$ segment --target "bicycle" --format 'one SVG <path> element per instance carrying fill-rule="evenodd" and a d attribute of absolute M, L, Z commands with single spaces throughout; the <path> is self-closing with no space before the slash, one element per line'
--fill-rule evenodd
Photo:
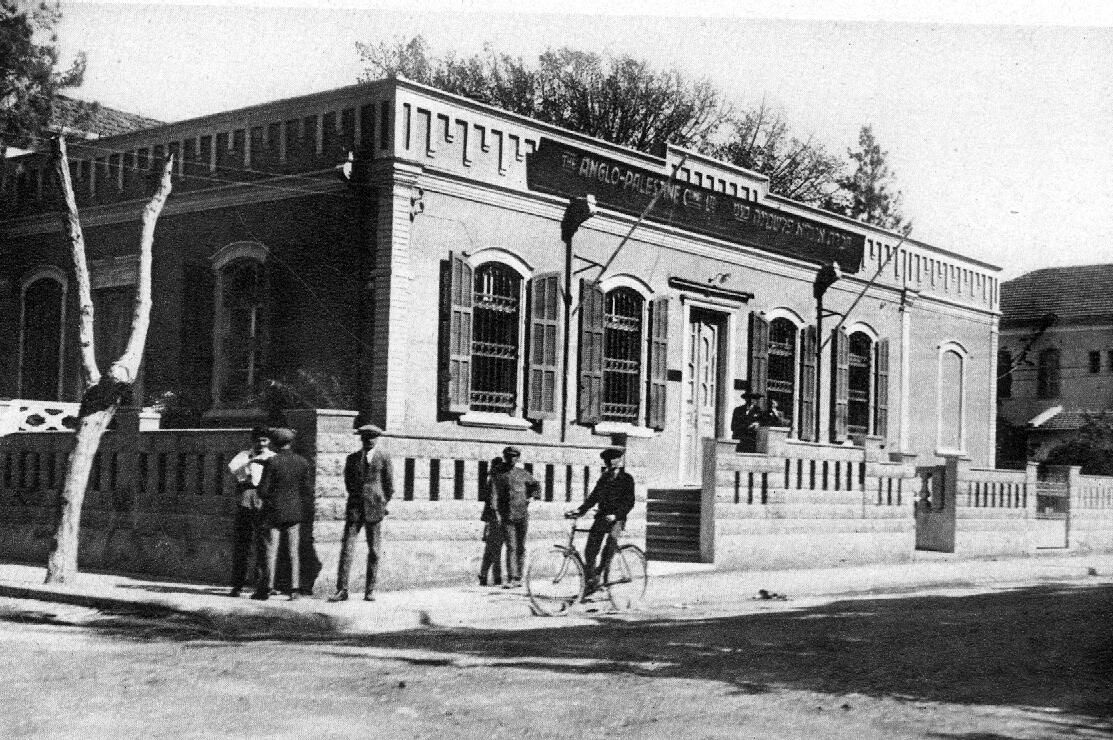
<path fill-rule="evenodd" d="M 584 559 L 573 544 L 576 532 L 591 532 L 590 528 L 579 528 L 573 520 L 566 545 L 557 543 L 546 550 L 538 550 L 532 553 L 525 574 L 526 592 L 535 610 L 544 616 L 555 616 L 568 613 L 572 606 L 587 597 Z M 646 589 L 646 556 L 640 548 L 633 544 L 624 544 L 617 547 L 609 563 L 604 567 L 602 580 L 593 591 L 605 591 L 613 607 L 619 611 L 626 611 L 635 607 L 644 596 Z"/>

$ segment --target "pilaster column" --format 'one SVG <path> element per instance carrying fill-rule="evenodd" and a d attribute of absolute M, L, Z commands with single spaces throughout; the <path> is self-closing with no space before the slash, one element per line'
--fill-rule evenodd
<path fill-rule="evenodd" d="M 911 309 L 920 293 L 906 288 L 902 290 L 900 310 L 901 316 L 901 349 L 900 372 L 899 417 L 899 441 L 898 448 L 900 452 L 905 453 L 910 452 L 909 441 L 910 416 L 911 334 Z"/>
<path fill-rule="evenodd" d="M 367 310 L 363 352 L 368 353 L 365 408 L 370 420 L 388 429 L 402 424 L 405 418 L 407 394 L 404 387 L 409 375 L 406 350 L 414 317 L 412 304 L 410 244 L 413 199 L 422 170 L 420 166 L 394 161 L 374 161 L 370 169 L 370 185 L 375 195 L 370 207 L 374 216 L 374 230 L 369 235 L 370 265 L 364 290 L 364 304 Z"/>
<path fill-rule="evenodd" d="M 990 341 L 990 348 L 988 360 L 989 366 L 989 382 L 987 412 L 988 448 L 987 453 L 990 467 L 996 467 L 997 400 L 997 386 L 998 380 L 997 355 L 999 347 L 999 317 L 995 315 L 991 318 Z"/>

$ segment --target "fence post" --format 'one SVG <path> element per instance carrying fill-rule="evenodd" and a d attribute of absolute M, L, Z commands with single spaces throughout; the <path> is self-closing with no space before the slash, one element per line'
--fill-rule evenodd
<path fill-rule="evenodd" d="M 717 471 L 718 463 L 717 454 L 718 442 L 713 439 L 706 439 L 703 445 L 703 461 L 700 518 L 700 562 L 707 563 L 714 563 L 715 553 L 715 537 L 716 519 L 715 514 L 717 487 Z"/>

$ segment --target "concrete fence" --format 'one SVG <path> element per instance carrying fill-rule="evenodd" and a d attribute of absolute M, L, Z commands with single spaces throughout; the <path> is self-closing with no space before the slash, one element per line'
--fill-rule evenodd
<path fill-rule="evenodd" d="M 251 441 L 247 429 L 159 430 L 156 415 L 121 411 L 115 429 L 103 435 L 83 507 L 79 563 L 85 569 L 143 573 L 156 576 L 220 583 L 229 579 L 236 498 L 226 463 Z M 384 550 L 379 582 L 385 587 L 456 582 L 476 578 L 481 554 L 483 482 L 491 459 L 499 457 L 506 442 L 395 436 L 380 441 L 393 458 L 396 490 L 384 528 Z M 0 558 L 45 563 L 53 535 L 67 459 L 75 437 L 71 432 L 13 433 L 0 438 Z M 346 456 L 360 447 L 352 431 L 355 412 L 318 410 L 288 410 L 286 423 L 299 431 L 294 449 L 314 461 L 314 500 L 306 503 L 302 533 L 302 589 L 326 592 L 333 588 L 343 530 L 346 494 L 342 475 Z M 516 444 L 524 466 L 541 482 L 543 499 L 531 505 L 531 546 L 562 539 L 567 528 L 561 513 L 582 501 L 598 479 L 601 447 Z M 628 531 L 632 541 L 645 542 L 645 491 L 641 487 Z M 358 556 L 352 570 L 356 584 L 364 577 L 365 561 Z M 640 481 L 641 462 L 632 451 L 627 465 Z"/>
<path fill-rule="evenodd" d="M 918 468 L 902 457 L 884 454 L 879 440 L 868 438 L 856 446 L 802 443 L 786 439 L 786 429 L 762 429 L 756 453 L 739 453 L 731 440 L 705 440 L 703 488 L 687 491 L 661 489 L 648 523 L 643 454 L 631 447 L 626 465 L 639 485 L 626 536 L 643 545 L 650 531 L 654 546 L 665 554 L 678 519 L 684 519 L 692 558 L 726 567 L 754 569 L 906 560 L 919 548 L 979 556 L 1029 553 L 1038 548 L 1113 549 L 1113 479 L 1080 475 L 1078 468 L 1047 469 L 1037 482 L 1036 466 L 1020 471 L 978 469 L 957 458 Z M 250 442 L 247 429 L 160 430 L 157 415 L 124 410 L 102 440 L 84 504 L 79 559 L 82 569 L 142 573 L 160 577 L 221 583 L 229 578 L 236 499 L 226 463 Z M 394 461 L 396 489 L 384 526 L 384 556 L 379 579 L 384 587 L 470 581 L 476 577 L 482 549 L 480 516 L 488 465 L 509 441 L 388 435 L 381 442 Z M 51 543 L 73 435 L 70 431 L 14 432 L 0 437 L 0 559 L 44 563 Z M 302 540 L 303 588 L 323 593 L 333 589 L 347 499 L 342 477 L 346 456 L 360 447 L 353 432 L 354 411 L 297 410 L 287 412 L 287 424 L 299 430 L 295 448 L 314 462 L 314 498 L 306 503 Z M 568 531 L 561 512 L 582 501 L 598 479 L 601 446 L 514 443 L 523 450 L 522 463 L 542 484 L 542 500 L 531 505 L 531 547 L 562 540 Z M 357 585 L 365 572 L 361 546 L 353 570 Z M 686 502 L 680 517 L 674 504 L 680 493 Z"/>

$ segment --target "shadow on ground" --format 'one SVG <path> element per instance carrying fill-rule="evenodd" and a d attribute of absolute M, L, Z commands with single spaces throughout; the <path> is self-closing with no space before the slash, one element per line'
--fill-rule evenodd
<path fill-rule="evenodd" d="M 719 681 L 744 694 L 793 689 L 842 695 L 855 693 L 898 700 L 1045 708 L 1095 720 L 1088 728 L 1110 727 L 1113 705 L 1113 586 L 1046 585 L 970 595 L 848 599 L 805 608 L 698 619 L 671 618 L 621 619 L 598 617 L 594 624 L 553 631 L 559 620 L 537 620 L 537 628 L 511 631 L 462 628 L 434 628 L 365 636 L 339 634 L 338 624 L 330 616 L 277 610 L 251 614 L 177 613 L 164 609 L 104 614 L 82 625 L 128 640 L 223 641 L 269 640 L 402 651 L 390 659 L 422 665 L 450 665 L 476 660 L 531 670 L 575 674 L 620 673 L 639 676 Z M 359 661 L 360 653 L 336 650 L 335 654 Z M 15 620 L 18 615 L 0 613 L 0 618 Z M 38 612 L 35 622 L 51 621 Z"/>

